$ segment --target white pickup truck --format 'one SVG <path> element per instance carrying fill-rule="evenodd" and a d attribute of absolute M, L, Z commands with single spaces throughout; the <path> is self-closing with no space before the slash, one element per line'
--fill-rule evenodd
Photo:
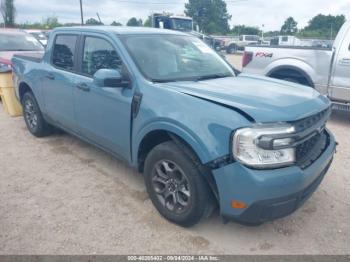
<path fill-rule="evenodd" d="M 238 51 L 242 51 L 244 50 L 246 46 L 259 44 L 260 38 L 258 35 L 241 35 L 237 40 L 233 40 L 227 43 L 226 46 L 226 50 L 228 54 L 233 54 L 237 52 Z"/>
<path fill-rule="evenodd" d="M 350 111 L 350 20 L 342 26 L 335 40 L 332 48 L 293 47 L 267 46 L 247 46 L 244 53 L 242 64 L 244 73 L 257 74 L 299 83 L 313 87 L 321 93 L 328 96 L 332 101 L 336 109 Z"/>

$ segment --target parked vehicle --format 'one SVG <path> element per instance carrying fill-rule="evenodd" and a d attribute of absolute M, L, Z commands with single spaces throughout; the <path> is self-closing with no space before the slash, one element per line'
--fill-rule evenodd
<path fill-rule="evenodd" d="M 247 47 L 243 59 L 243 72 L 262 75 L 298 83 L 314 88 L 322 94 L 326 95 L 331 99 L 334 104 L 335 108 L 350 111 L 350 76 L 349 72 L 350 66 L 350 22 L 346 22 L 341 29 L 337 36 L 332 48 L 314 47 L 263 47 L 257 46 Z"/>
<path fill-rule="evenodd" d="M 206 35 L 194 30 L 193 19 L 189 17 L 185 16 L 175 16 L 170 14 L 164 13 L 160 14 L 156 13 L 152 15 L 152 27 L 156 28 L 173 30 L 187 33 L 192 35 L 202 40 L 203 41 L 215 50 L 220 51 L 224 47 L 224 42 L 220 40 L 210 36 Z"/>
<path fill-rule="evenodd" d="M 241 35 L 238 41 L 236 40 L 234 40 L 230 42 L 227 44 L 227 48 L 226 50 L 228 54 L 233 54 L 237 52 L 238 51 L 244 51 L 246 46 L 259 44 L 258 43 L 260 42 L 260 37 L 257 35 Z"/>
<path fill-rule="evenodd" d="M 284 36 L 277 36 L 273 38 L 272 39 L 271 43 L 272 45 L 283 46 L 305 46 L 303 43 L 303 41 L 299 38 L 295 36 L 290 36 L 286 35 Z M 311 42 L 307 45 L 307 46 L 311 46 Z"/>
<path fill-rule="evenodd" d="M 16 53 L 23 53 L 37 51 L 43 51 L 43 47 L 35 38 L 28 34 L 19 30 L 9 29 L 0 29 L 0 72 L 11 71 L 11 60 L 12 56 Z"/>
<path fill-rule="evenodd" d="M 189 32 L 194 31 L 193 24 L 193 19 L 189 17 L 185 16 L 177 16 L 169 14 L 164 13 L 160 14 L 156 13 L 152 15 L 152 27 L 157 28 L 161 28 L 179 31 L 185 32 Z"/>
<path fill-rule="evenodd" d="M 44 32 L 40 30 L 25 30 L 25 32 L 32 35 L 33 36 L 45 47 L 47 44 L 48 37 L 46 36 L 45 32 Z"/>
<path fill-rule="evenodd" d="M 335 138 L 325 127 L 330 111 L 330 101 L 316 91 L 304 86 L 264 77 L 239 75 L 214 51 L 197 38 L 181 32 L 148 28 L 108 27 L 104 26 L 59 28 L 52 32 L 46 51 L 42 58 L 26 55 L 17 55 L 12 59 L 16 93 L 24 108 L 24 117 L 28 130 L 37 137 L 49 135 L 54 125 L 124 160 L 143 174 L 148 194 L 159 213 L 169 220 L 183 226 L 195 225 L 202 217 L 208 216 L 218 203 L 222 217 L 251 225 L 255 225 L 290 214 L 304 203 L 317 188 L 330 166 L 335 149 Z"/>
<path fill-rule="evenodd" d="M 311 39 L 302 39 L 295 36 L 276 36 L 271 39 L 270 44 L 270 45 L 277 46 L 285 46 L 290 47 L 294 46 L 303 47 L 312 47 L 327 48 L 331 48 L 333 44 L 332 40 Z M 259 45 L 261 45 L 260 42 Z"/>

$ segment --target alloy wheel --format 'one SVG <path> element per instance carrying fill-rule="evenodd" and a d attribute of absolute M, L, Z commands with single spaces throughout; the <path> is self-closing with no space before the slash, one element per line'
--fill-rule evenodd
<path fill-rule="evenodd" d="M 31 100 L 27 99 L 25 102 L 24 107 L 24 111 L 25 117 L 29 126 L 32 130 L 36 128 L 38 123 L 38 118 L 37 113 L 34 106 L 33 102 Z"/>
<path fill-rule="evenodd" d="M 191 192 L 189 187 L 189 183 L 188 179 L 182 169 L 175 163 L 171 161 L 167 160 L 161 160 L 155 164 L 152 174 L 152 185 L 158 199 L 163 206 L 168 210 L 177 214 L 183 213 L 188 209 L 191 198 Z"/>

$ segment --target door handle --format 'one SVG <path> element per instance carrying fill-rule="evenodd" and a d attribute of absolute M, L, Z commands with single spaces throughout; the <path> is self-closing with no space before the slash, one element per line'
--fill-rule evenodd
<path fill-rule="evenodd" d="M 87 92 L 91 91 L 90 90 L 90 87 L 85 83 L 80 83 L 75 86 L 80 90 Z"/>
<path fill-rule="evenodd" d="M 46 75 L 46 78 L 50 80 L 54 80 L 55 78 L 55 76 L 51 73 L 50 73 Z"/>

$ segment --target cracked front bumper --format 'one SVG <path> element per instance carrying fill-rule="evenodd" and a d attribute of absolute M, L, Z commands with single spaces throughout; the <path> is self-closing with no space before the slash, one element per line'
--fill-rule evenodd
<path fill-rule="evenodd" d="M 221 215 L 225 218 L 246 224 L 260 224 L 267 221 L 283 217 L 289 215 L 301 206 L 312 194 L 317 188 L 330 167 L 336 147 L 336 143 L 333 135 L 329 132 L 329 143 L 324 151 L 316 161 L 305 169 L 295 166 L 271 170 L 256 170 L 250 169 L 237 162 L 212 171 L 216 181 L 218 190 Z M 239 209 L 235 209 L 231 207 L 231 201 L 245 202 L 247 208 Z"/>

